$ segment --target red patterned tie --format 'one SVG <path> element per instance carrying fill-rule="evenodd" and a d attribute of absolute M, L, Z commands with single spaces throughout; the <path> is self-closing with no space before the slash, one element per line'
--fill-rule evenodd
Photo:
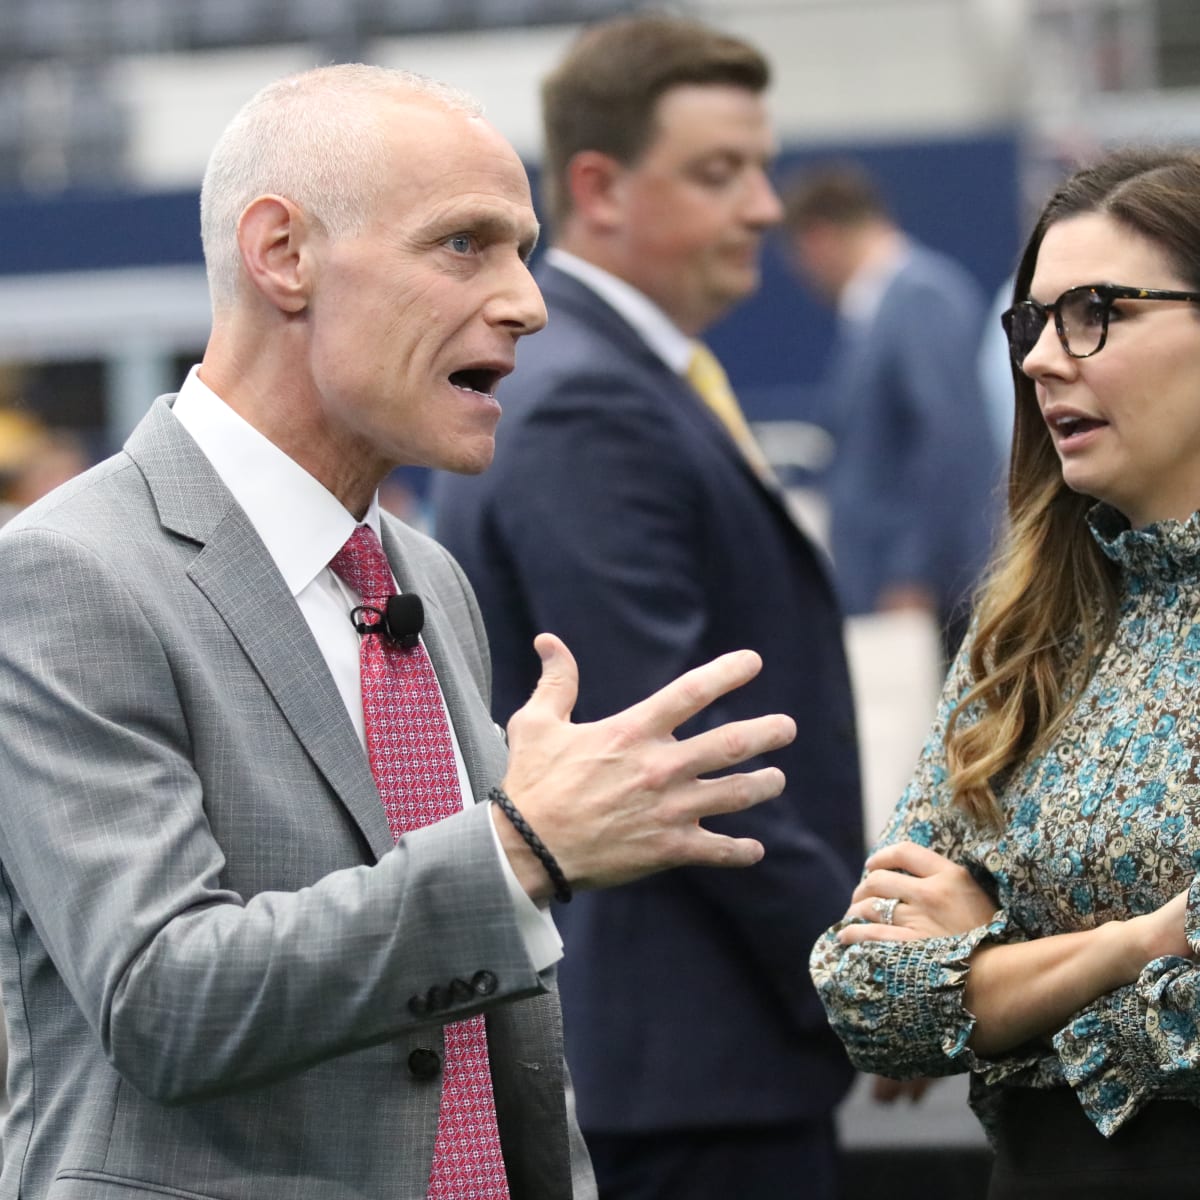
<path fill-rule="evenodd" d="M 360 643 L 361 687 L 368 757 L 394 838 L 463 810 L 451 735 L 438 682 L 423 644 L 403 649 L 383 634 L 364 634 Z M 438 1125 L 428 1195 L 430 1200 L 507 1200 L 509 1193 L 499 1139 L 483 1015 L 445 1026 L 445 1057 Z M 382 611 L 395 588 L 390 569 L 377 536 L 369 526 L 359 525 L 329 565 L 362 598 L 365 605 Z"/>

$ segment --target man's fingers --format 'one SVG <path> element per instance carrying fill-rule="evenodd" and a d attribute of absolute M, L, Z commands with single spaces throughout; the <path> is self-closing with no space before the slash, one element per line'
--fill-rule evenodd
<path fill-rule="evenodd" d="M 784 788 L 787 779 L 779 768 L 767 767 L 754 771 L 725 776 L 714 779 L 697 781 L 699 799 L 693 810 L 695 818 L 699 818 L 744 810 L 780 795 Z"/>
<path fill-rule="evenodd" d="M 956 865 L 949 859 L 928 848 L 909 841 L 902 841 L 881 848 L 873 853 L 865 864 L 870 871 L 875 869 L 904 871 L 912 875 L 924 877 Z"/>
<path fill-rule="evenodd" d="M 578 668 L 573 656 L 563 641 L 553 634 L 541 633 L 534 639 L 534 647 L 541 661 L 541 674 L 533 695 L 524 708 L 542 709 L 552 716 L 565 721 L 569 720 L 578 696 Z"/>
<path fill-rule="evenodd" d="M 729 723 L 695 735 L 680 743 L 686 772 L 690 775 L 703 775 L 729 767 L 790 744 L 796 736 L 796 725 L 792 718 L 783 714 L 769 714 L 763 716 Z"/>
<path fill-rule="evenodd" d="M 735 838 L 714 833 L 697 826 L 691 835 L 689 849 L 685 857 L 681 857 L 679 862 L 697 866 L 728 868 L 739 868 L 752 866 L 763 858 L 764 849 L 761 843 L 751 838 Z"/>
<path fill-rule="evenodd" d="M 758 654 L 749 650 L 740 650 L 723 655 L 685 673 L 650 696 L 627 709 L 625 715 L 643 724 L 650 734 L 668 734 L 720 697 L 752 680 L 761 671 L 762 661 Z"/>

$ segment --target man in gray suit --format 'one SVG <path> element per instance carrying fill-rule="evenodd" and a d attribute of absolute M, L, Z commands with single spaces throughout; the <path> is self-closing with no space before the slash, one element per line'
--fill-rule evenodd
<path fill-rule="evenodd" d="M 677 741 L 672 729 L 757 672 L 756 654 L 725 654 L 608 721 L 572 725 L 577 672 L 566 646 L 547 634 L 536 641 L 544 669 L 535 694 L 509 725 L 508 747 L 488 716 L 489 656 L 473 594 L 444 550 L 378 511 L 376 486 L 400 462 L 479 472 L 490 461 L 499 409 L 491 392 L 512 366 L 515 342 L 544 324 L 544 306 L 524 264 L 538 232 L 521 162 L 467 98 L 416 77 L 353 65 L 310 72 L 264 89 L 235 119 L 215 149 L 204 183 L 201 219 L 215 315 L 211 343 L 177 397 L 159 400 L 119 454 L 27 510 L 0 535 L 4 590 L 0 610 L 0 972 L 12 1057 L 0 1198 L 250 1200 L 471 1195 L 546 1200 L 594 1195 L 563 1063 L 548 896 L 625 881 L 677 864 L 752 865 L 763 853 L 758 842 L 704 831 L 699 817 L 750 806 L 781 791 L 778 769 L 698 779 L 791 740 L 791 719 L 768 715 Z M 395 838 L 379 792 L 377 681 L 359 673 L 361 643 L 384 646 L 383 613 L 327 565 L 358 537 L 380 538 L 397 591 L 424 598 L 420 652 L 436 673 L 434 713 L 461 787 L 460 811 Z M 486 1045 L 465 1067 L 446 1031 L 485 1015 Z M 486 1106 L 441 1083 L 452 1065 L 486 1084 Z M 381 715 L 401 722 L 396 739 L 423 737 L 391 694 Z M 491 1135 L 500 1169 L 482 1182 L 472 1174 Z"/>

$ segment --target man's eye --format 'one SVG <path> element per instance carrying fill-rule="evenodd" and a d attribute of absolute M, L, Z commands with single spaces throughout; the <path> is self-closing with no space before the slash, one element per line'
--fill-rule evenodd
<path fill-rule="evenodd" d="M 710 166 L 696 170 L 693 174 L 694 180 L 702 186 L 715 189 L 727 187 L 736 180 L 738 173 L 735 169 L 725 166 Z"/>
<path fill-rule="evenodd" d="M 466 254 L 472 250 L 474 243 L 472 235 L 465 233 L 452 235 L 445 243 L 453 250 L 458 253 Z"/>

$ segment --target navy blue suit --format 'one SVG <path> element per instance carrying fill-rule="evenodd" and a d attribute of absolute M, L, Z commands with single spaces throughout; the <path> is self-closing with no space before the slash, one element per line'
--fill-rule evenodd
<path fill-rule="evenodd" d="M 831 1034 L 807 976 L 806 959 L 816 937 L 843 913 L 862 864 L 862 829 L 852 704 L 841 640 L 841 621 L 823 563 L 776 496 L 757 479 L 713 415 L 610 306 L 573 278 L 546 266 L 538 274 L 551 317 L 546 331 L 520 344 L 516 372 L 500 392 L 504 408 L 492 469 L 477 477 L 442 476 L 434 486 L 438 537 L 458 557 L 477 591 L 493 651 L 495 715 L 502 723 L 530 696 L 540 670 L 530 642 L 541 629 L 560 634 L 578 659 L 582 684 L 575 719 L 591 720 L 624 707 L 721 652 L 748 646 L 760 652 L 766 665 L 758 680 L 718 702 L 682 732 L 775 710 L 795 716 L 796 743 L 770 757 L 789 777 L 785 795 L 749 811 L 706 822 L 712 829 L 762 840 L 766 859 L 747 870 L 680 869 L 608 891 L 583 893 L 555 911 L 567 948 L 559 973 L 569 1059 L 584 1133 L 627 1134 L 793 1124 L 827 1118 L 849 1084 L 852 1071 Z"/>
<path fill-rule="evenodd" d="M 909 258 L 890 282 L 873 318 L 862 324 L 844 321 L 832 371 L 829 424 L 838 448 L 828 477 L 832 546 L 840 595 L 848 614 L 875 612 L 881 592 L 892 585 L 923 584 L 934 593 L 942 621 L 965 614 L 970 591 L 986 561 L 998 513 L 1000 463 L 989 425 L 976 368 L 985 304 L 979 288 L 961 267 L 940 253 L 913 244 Z"/>

